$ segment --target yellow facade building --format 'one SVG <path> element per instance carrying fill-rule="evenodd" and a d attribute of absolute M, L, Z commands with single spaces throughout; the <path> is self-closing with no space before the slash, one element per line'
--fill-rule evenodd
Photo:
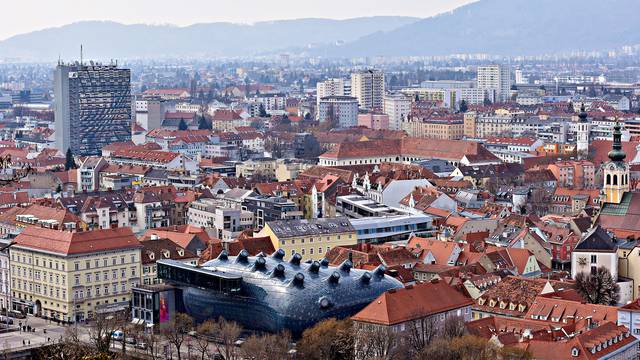
<path fill-rule="evenodd" d="M 339 217 L 335 218 L 325 218 L 305 220 L 283 220 L 267 222 L 266 226 L 255 236 L 260 237 L 269 236 L 272 242 L 274 249 L 283 249 L 287 256 L 292 256 L 297 253 L 301 255 L 304 260 L 319 260 L 325 257 L 325 255 L 332 247 L 355 245 L 357 242 L 357 235 L 355 230 L 346 217 Z"/>
<path fill-rule="evenodd" d="M 110 312 L 126 308 L 130 300 L 131 288 L 140 284 L 141 268 L 141 245 L 130 228 L 122 228 L 77 232 L 35 227 L 27 227 L 16 237 L 15 242 L 10 251 L 11 269 L 11 287 L 14 309 L 66 322 L 80 321 L 91 318 L 98 312 Z"/>

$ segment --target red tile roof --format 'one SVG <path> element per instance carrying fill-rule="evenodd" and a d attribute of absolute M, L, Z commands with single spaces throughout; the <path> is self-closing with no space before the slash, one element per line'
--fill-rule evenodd
<path fill-rule="evenodd" d="M 434 283 L 425 283 L 407 287 L 403 289 L 390 290 L 381 295 L 362 310 L 352 317 L 352 320 L 362 322 L 386 325 L 393 325 L 430 316 L 447 311 L 465 307 L 474 304 L 471 300 L 452 287 L 442 282 L 436 282 Z"/>
<path fill-rule="evenodd" d="M 138 248 L 142 246 L 133 233 L 130 228 L 120 228 L 78 232 L 61 231 L 57 230 L 35 227 L 27 227 L 15 238 L 16 246 L 35 250 L 55 253 L 65 255 L 72 255 L 99 252 L 126 249 Z"/>

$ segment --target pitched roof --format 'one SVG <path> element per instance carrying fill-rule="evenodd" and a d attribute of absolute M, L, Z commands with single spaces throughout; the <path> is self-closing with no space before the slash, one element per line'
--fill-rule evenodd
<path fill-rule="evenodd" d="M 143 246 L 141 259 L 142 264 L 147 264 L 154 263 L 158 260 L 163 259 L 181 260 L 192 259 L 198 259 L 197 255 L 187 249 L 179 246 L 168 238 L 162 238 L 158 239 L 141 242 L 142 246 Z"/>
<path fill-rule="evenodd" d="M 388 291 L 381 295 L 362 310 L 351 318 L 355 321 L 387 325 L 393 325 L 416 319 L 419 319 L 443 312 L 471 305 L 473 302 L 468 298 L 450 286 L 443 282 L 437 282 L 433 283 L 425 283 L 400 289 Z"/>
<path fill-rule="evenodd" d="M 27 227 L 15 238 L 16 246 L 35 250 L 60 254 L 68 256 L 73 255 L 97 252 L 136 248 L 141 247 L 140 243 L 135 236 L 130 228 L 125 228 L 105 229 L 81 232 L 74 232 L 35 227 Z"/>
<path fill-rule="evenodd" d="M 574 249 L 574 251 L 585 251 L 608 252 L 614 252 L 617 250 L 617 246 L 609 234 L 600 226 L 597 226 L 592 229 L 585 235 L 584 239 L 579 242 Z"/>

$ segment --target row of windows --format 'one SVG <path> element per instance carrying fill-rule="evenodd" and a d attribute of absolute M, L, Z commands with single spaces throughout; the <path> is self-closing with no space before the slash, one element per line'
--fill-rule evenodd
<path fill-rule="evenodd" d="M 307 252 L 305 248 L 302 248 L 299 252 L 302 255 L 307 255 Z M 310 255 L 314 255 L 314 248 L 309 248 L 308 254 Z M 321 254 L 323 253 L 323 249 L 322 247 L 318 247 L 318 249 L 317 254 Z M 291 249 L 291 254 L 292 256 L 298 252 L 297 250 L 295 249 Z M 327 246 L 326 249 L 327 252 L 329 252 L 331 248 L 330 246 Z"/>
<path fill-rule="evenodd" d="M 102 294 L 101 291 L 101 287 L 96 285 L 92 292 L 92 287 L 88 287 L 84 290 L 81 289 L 74 292 L 74 299 L 79 300 L 93 298 L 91 297 L 109 296 L 111 289 L 111 294 L 118 294 L 118 283 L 114 283 L 110 286 L 106 284 L 102 287 Z M 119 287 L 121 293 L 127 293 L 127 287 L 126 282 L 121 282 Z M 133 283 L 132 286 L 136 286 Z"/>
<path fill-rule="evenodd" d="M 51 272 L 36 270 L 30 268 L 12 265 L 12 272 L 13 276 L 26 278 L 31 279 L 47 281 L 47 277 L 49 283 L 53 284 L 55 278 L 55 283 L 65 285 L 66 283 L 66 275 L 62 275 Z"/>
<path fill-rule="evenodd" d="M 109 259 L 105 257 L 101 259 L 87 260 L 84 263 L 84 270 L 93 268 L 106 267 L 110 266 L 109 263 Z M 117 257 L 111 257 L 111 266 L 114 266 L 118 264 L 118 260 Z M 74 269 L 77 271 L 81 270 L 80 267 L 81 263 L 77 260 L 74 264 Z M 126 256 L 120 256 L 119 263 L 120 265 L 124 265 L 126 262 Z M 130 258 L 130 263 L 136 263 L 136 255 L 131 253 Z"/>
<path fill-rule="evenodd" d="M 44 296 L 47 296 L 51 298 L 66 299 L 66 289 L 62 288 L 38 284 L 35 284 L 31 282 L 23 281 L 12 279 L 12 287 L 18 290 L 28 291 L 32 293 Z"/>
<path fill-rule="evenodd" d="M 118 279 L 118 271 L 121 278 L 126 278 L 126 268 L 120 268 L 119 271 L 117 269 L 112 269 L 111 274 L 111 279 Z M 109 278 L 109 271 L 102 271 L 102 280 L 106 282 Z M 85 279 L 86 283 L 91 283 L 92 279 L 92 273 L 85 273 Z M 100 272 L 95 272 L 93 278 L 94 281 L 96 282 L 100 281 Z M 75 275 L 75 279 L 74 284 L 76 285 L 80 285 L 81 275 L 77 274 L 79 275 Z M 131 276 L 136 276 L 136 266 L 130 268 Z"/>

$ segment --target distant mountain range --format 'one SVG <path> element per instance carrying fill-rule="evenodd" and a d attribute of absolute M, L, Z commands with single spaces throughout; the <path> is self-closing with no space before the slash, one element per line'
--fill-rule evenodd
<path fill-rule="evenodd" d="M 225 23 L 209 23 L 180 27 L 169 25 L 128 25 L 105 21 L 92 21 L 75 23 L 57 28 L 51 28 L 15 36 L 0 42 L 0 58 L 46 61 L 55 61 L 60 57 L 65 60 L 79 58 L 80 43 L 84 45 L 86 57 L 94 59 L 129 58 L 205 58 L 215 56 L 251 56 L 267 53 L 277 53 L 278 49 L 319 47 L 342 42 L 348 43 L 375 32 L 385 32 L 419 20 L 411 17 L 382 17 L 357 18 L 345 20 L 307 19 L 260 22 L 252 25 Z"/>
<path fill-rule="evenodd" d="M 98 59 L 240 57 L 285 52 L 331 57 L 387 56 L 415 56 L 483 53 L 495 55 L 534 55 L 566 53 L 576 51 L 607 50 L 640 43 L 640 0 L 480 0 L 444 14 L 425 19 L 406 17 L 367 17 L 344 20 L 308 19 L 262 22 L 251 25 L 224 23 L 197 24 L 184 27 L 165 25 L 127 25 L 111 22 L 81 22 L 15 36 L 0 42 L 0 59 L 19 59 L 25 61 L 55 61 L 60 57 L 66 60 L 79 58 L 79 45 L 84 44 L 86 58 Z"/>
<path fill-rule="evenodd" d="M 604 50 L 617 48 L 624 45 L 640 44 L 640 22 L 637 17 L 640 12 L 640 0 L 481 0 L 458 8 L 448 13 L 408 24 L 393 30 L 371 34 L 343 46 L 323 49 L 322 53 L 331 56 L 382 56 L 472 54 L 483 53 L 497 55 L 531 55 L 554 54 L 584 50 Z"/>

